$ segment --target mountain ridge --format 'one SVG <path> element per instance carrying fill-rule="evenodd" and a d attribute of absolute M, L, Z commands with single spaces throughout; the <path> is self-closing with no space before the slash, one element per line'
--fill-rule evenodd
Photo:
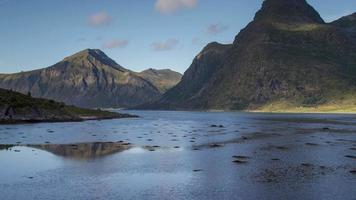
<path fill-rule="evenodd" d="M 145 79 L 137 73 L 123 67 L 110 58 L 103 52 L 97 49 L 86 49 L 65 58 L 61 61 L 49 67 L 26 72 L 22 72 L 11 74 L 0 74 L 0 87 L 6 89 L 11 89 L 25 94 L 29 92 L 35 97 L 46 98 L 82 107 L 128 107 L 137 105 L 154 100 L 160 97 L 162 93 L 152 82 Z"/>

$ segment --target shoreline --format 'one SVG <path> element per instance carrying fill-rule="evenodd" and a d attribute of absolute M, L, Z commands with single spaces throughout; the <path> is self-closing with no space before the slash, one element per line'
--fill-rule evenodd
<path fill-rule="evenodd" d="M 136 118 L 140 117 L 136 115 L 124 114 L 117 114 L 120 116 L 109 116 L 105 117 L 93 116 L 80 116 L 79 118 L 67 119 L 33 119 L 13 120 L 6 120 L 0 119 L 0 125 L 8 125 L 27 124 L 46 123 L 57 123 L 76 122 L 90 121 L 103 120 L 121 119 L 130 118 Z"/>
<path fill-rule="evenodd" d="M 331 112 L 325 111 L 314 111 L 316 112 L 308 111 L 294 111 L 290 110 L 282 111 L 274 111 L 254 110 L 234 110 L 206 109 L 207 110 L 201 109 L 202 110 L 196 109 L 190 109 L 192 110 L 186 109 L 160 109 L 129 109 L 127 110 L 140 111 L 169 111 L 188 112 L 202 112 L 221 113 L 225 112 L 240 113 L 256 113 L 275 114 L 343 114 L 356 115 L 356 111 L 330 111 Z"/>

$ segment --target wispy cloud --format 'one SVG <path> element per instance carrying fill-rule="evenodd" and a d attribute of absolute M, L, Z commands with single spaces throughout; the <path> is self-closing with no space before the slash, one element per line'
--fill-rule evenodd
<path fill-rule="evenodd" d="M 186 8 L 191 8 L 189 9 L 196 7 L 198 0 L 156 0 L 155 9 L 161 13 L 164 14 L 170 14 L 175 12 L 178 10 Z"/>
<path fill-rule="evenodd" d="M 97 27 L 106 26 L 112 23 L 113 19 L 112 18 L 107 12 L 103 11 L 101 12 L 95 13 L 88 17 L 88 23 L 90 26 Z"/>
<path fill-rule="evenodd" d="M 108 41 L 103 44 L 103 48 L 110 49 L 118 48 L 122 48 L 126 47 L 129 43 L 129 41 L 127 40 L 122 40 L 115 39 Z"/>
<path fill-rule="evenodd" d="M 166 51 L 174 49 L 179 44 L 179 40 L 175 39 L 171 39 L 161 42 L 155 42 L 151 44 L 152 49 L 155 51 Z"/>
<path fill-rule="evenodd" d="M 210 35 L 216 35 L 225 31 L 229 29 L 229 26 L 219 23 L 215 23 L 217 24 L 210 24 L 210 25 L 206 27 L 205 32 Z"/>

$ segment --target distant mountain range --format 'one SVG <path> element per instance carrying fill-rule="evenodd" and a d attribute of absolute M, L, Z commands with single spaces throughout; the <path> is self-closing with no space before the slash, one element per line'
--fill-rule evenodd
<path fill-rule="evenodd" d="M 71 105 L 83 107 L 129 107 L 138 105 L 158 99 L 166 90 L 172 87 L 179 82 L 181 78 L 181 74 L 168 70 L 157 70 L 151 69 L 138 73 L 126 69 L 118 64 L 98 49 L 87 49 L 68 57 L 54 65 L 47 68 L 32 71 L 13 74 L 0 74 L 0 88 L 11 89 L 26 94 L 29 92 L 35 97 L 51 99 Z"/>
<path fill-rule="evenodd" d="M 356 13 L 330 23 L 325 23 L 316 10 L 309 5 L 305 0 L 264 0 L 261 9 L 257 12 L 253 21 L 237 35 L 233 44 L 225 45 L 217 43 L 208 44 L 195 58 L 192 64 L 184 74 L 180 83 L 168 91 L 158 101 L 139 107 L 147 109 L 211 109 L 224 110 L 301 111 L 305 110 L 318 111 L 356 110 Z"/>

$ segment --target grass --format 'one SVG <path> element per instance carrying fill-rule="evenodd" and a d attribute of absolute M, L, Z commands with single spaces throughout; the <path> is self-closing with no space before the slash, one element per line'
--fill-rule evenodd
<path fill-rule="evenodd" d="M 71 116 L 75 120 L 81 119 L 86 117 L 89 118 L 98 118 L 102 119 L 109 118 L 132 117 L 134 117 L 126 114 L 115 113 L 107 111 L 103 111 L 99 109 L 91 109 L 81 108 L 73 106 L 68 106 L 63 103 L 57 102 L 50 100 L 38 98 L 32 98 L 30 94 L 26 95 L 20 93 L 2 89 L 0 89 L 0 109 L 3 109 L 7 107 L 10 107 L 15 110 L 17 114 L 21 115 L 25 115 L 29 113 L 34 109 L 40 111 L 41 113 L 45 112 L 46 113 L 51 113 L 59 118 L 66 116 L 66 117 Z"/>

